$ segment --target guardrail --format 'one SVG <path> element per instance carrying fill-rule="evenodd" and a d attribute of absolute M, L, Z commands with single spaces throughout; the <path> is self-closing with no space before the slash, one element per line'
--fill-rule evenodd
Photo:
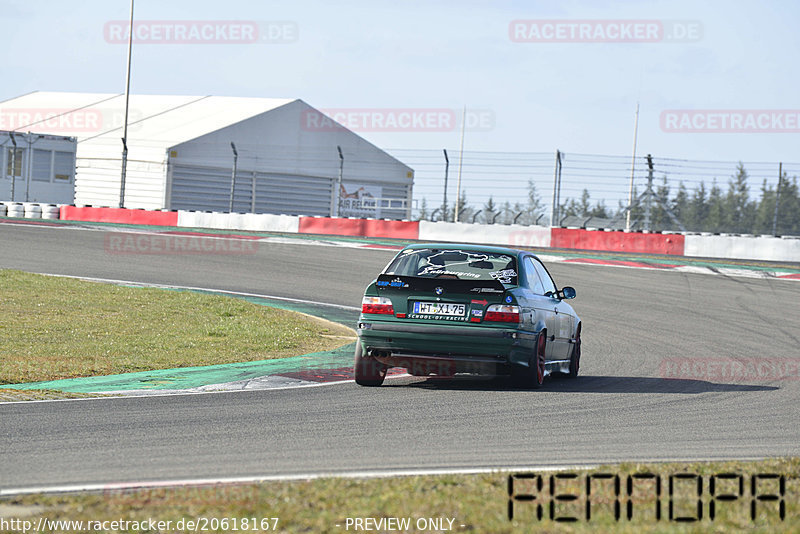
<path fill-rule="evenodd" d="M 159 211 L 98 207 L 59 206 L 55 217 L 55 205 L 0 202 L 0 217 L 57 218 L 64 220 L 200 228 L 364 237 L 443 242 L 464 242 L 516 247 L 531 247 L 661 254 L 679 256 L 800 262 L 800 236 L 754 236 L 681 233 L 651 233 L 536 226 L 502 225 L 372 219 L 339 218 L 265 214 L 182 211 Z M 40 206 L 40 211 L 25 205 Z"/>

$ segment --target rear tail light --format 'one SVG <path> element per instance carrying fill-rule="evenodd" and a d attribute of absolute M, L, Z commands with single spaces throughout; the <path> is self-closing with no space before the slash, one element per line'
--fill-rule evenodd
<path fill-rule="evenodd" d="M 386 314 L 393 315 L 394 313 L 392 302 L 389 298 L 378 296 L 364 296 L 362 300 L 362 313 L 375 314 Z"/>
<path fill-rule="evenodd" d="M 512 305 L 502 305 L 496 304 L 488 307 L 485 314 L 484 321 L 519 323 L 520 321 L 520 311 L 518 306 Z"/>

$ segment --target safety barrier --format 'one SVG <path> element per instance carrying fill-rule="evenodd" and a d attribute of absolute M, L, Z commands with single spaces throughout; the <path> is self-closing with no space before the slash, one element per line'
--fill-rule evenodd
<path fill-rule="evenodd" d="M 15 218 L 20 218 L 24 217 L 24 207 L 22 203 L 16 202 L 6 202 L 4 204 L 6 208 L 6 212 L 5 216 Z"/>
<path fill-rule="evenodd" d="M 420 221 L 419 226 L 419 232 L 418 239 L 422 241 L 441 242 L 457 242 L 491 244 L 502 246 L 523 247 L 550 247 L 551 237 L 550 228 L 534 226 L 530 227 L 515 225 L 495 225 Z"/>
<path fill-rule="evenodd" d="M 560 248 L 599 251 L 613 251 L 657 254 L 684 255 L 684 236 L 680 234 L 645 233 L 561 228 L 551 228 L 551 248 Z"/>
<path fill-rule="evenodd" d="M 360 219 L 317 217 L 301 217 L 299 223 L 299 233 L 310 234 L 355 236 L 364 237 L 392 238 L 417 240 L 419 236 L 419 222 L 375 219 Z"/>
<path fill-rule="evenodd" d="M 133 209 L 98 207 L 61 206 L 60 219 L 78 221 L 132 224 L 162 226 L 177 226 L 178 219 L 176 211 L 153 211 Z"/>
<path fill-rule="evenodd" d="M 0 209 L 0 216 L 13 217 L 36 216 L 77 221 L 273 232 L 381 238 L 435 242 L 464 242 L 516 247 L 533 247 L 601 251 L 611 251 L 714 258 L 800 262 L 800 237 L 786 237 L 628 232 L 530 226 L 360 219 L 240 213 L 221 213 L 186 211 L 164 211 L 95 207 L 56 206 L 36 203 L 37 209 L 27 204 L 5 202 Z"/>
<path fill-rule="evenodd" d="M 186 211 L 180 210 L 178 214 L 178 221 L 177 226 L 181 227 L 261 231 L 287 233 L 299 233 L 299 217 L 295 216 L 285 215 L 242 213 L 225 213 Z"/>
<path fill-rule="evenodd" d="M 685 240 L 684 256 L 741 259 L 800 262 L 800 238 L 796 237 L 751 236 L 715 235 L 686 235 Z"/>

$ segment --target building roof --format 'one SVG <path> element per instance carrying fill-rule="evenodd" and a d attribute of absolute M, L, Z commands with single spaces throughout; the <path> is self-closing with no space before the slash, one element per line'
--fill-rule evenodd
<path fill-rule="evenodd" d="M 128 120 L 128 142 L 139 142 L 152 146 L 171 147 L 293 102 L 297 99 L 206 96 L 132 95 L 130 96 Z M 123 135 L 125 94 L 51 92 L 37 91 L 0 103 L 0 130 L 43 133 L 78 137 L 79 143 L 91 141 L 103 144 L 112 142 L 117 148 Z"/>
<path fill-rule="evenodd" d="M 413 184 L 413 170 L 357 134 L 343 127 L 318 130 L 303 130 L 303 113 L 316 110 L 300 99 L 256 98 L 211 96 L 143 95 L 130 95 L 125 172 L 125 206 L 158 209 L 171 206 L 171 168 L 192 166 L 206 180 L 222 171 L 228 176 L 234 160 L 231 150 L 235 141 L 238 152 L 235 158 L 240 170 L 284 175 L 336 179 L 342 164 L 335 148 L 340 147 L 348 159 L 347 177 L 359 183 L 380 183 L 381 187 L 405 189 Z M 75 203 L 111 207 L 119 202 L 122 171 L 125 96 L 120 94 L 53 92 L 37 91 L 0 103 L 0 130 L 13 130 L 23 144 L 29 133 L 77 137 Z"/>

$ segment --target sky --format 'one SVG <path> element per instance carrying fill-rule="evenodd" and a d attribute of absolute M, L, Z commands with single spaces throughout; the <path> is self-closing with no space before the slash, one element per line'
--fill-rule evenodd
<path fill-rule="evenodd" d="M 677 159 L 776 163 L 800 161 L 800 74 L 798 68 L 800 4 L 789 1 L 562 1 L 353 1 L 174 1 L 136 0 L 134 19 L 144 25 L 147 42 L 134 42 L 131 93 L 300 98 L 322 111 L 349 115 L 345 125 L 377 145 L 408 157 L 413 167 L 423 160 L 420 151 L 460 150 L 462 110 L 466 107 L 469 125 L 464 134 L 464 152 L 528 152 L 577 154 L 632 156 L 635 114 L 639 104 L 637 154 Z M 78 3 L 1 0 L 0 45 L 3 59 L 0 102 L 35 90 L 124 93 L 126 46 L 113 32 L 129 18 L 129 0 L 88 0 Z M 177 43 L 165 42 L 164 32 L 194 25 L 222 27 L 222 34 L 201 36 L 196 43 L 182 36 Z M 256 43 L 234 38 L 237 27 L 246 36 L 258 33 Z M 416 122 L 398 124 L 411 115 Z M 424 191 L 425 172 L 418 173 Z"/>

